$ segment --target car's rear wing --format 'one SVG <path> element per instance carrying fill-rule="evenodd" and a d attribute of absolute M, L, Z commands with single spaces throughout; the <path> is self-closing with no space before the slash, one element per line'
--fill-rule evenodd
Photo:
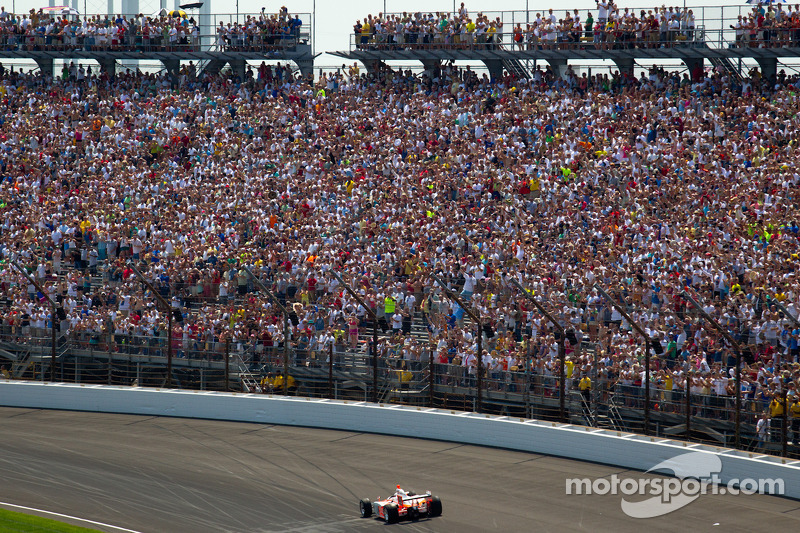
<path fill-rule="evenodd" d="M 402 499 L 405 503 L 405 501 L 410 501 L 422 498 L 426 498 L 431 496 L 431 492 L 429 491 L 427 492 L 422 494 L 408 495 L 403 497 Z"/>

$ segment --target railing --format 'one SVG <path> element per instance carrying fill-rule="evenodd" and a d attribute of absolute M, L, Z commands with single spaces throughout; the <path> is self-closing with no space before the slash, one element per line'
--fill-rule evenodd
<path fill-rule="evenodd" d="M 105 19 L 105 15 L 91 15 L 82 18 L 98 26 L 98 31 L 85 32 L 76 26 L 68 25 L 62 27 L 56 23 L 49 32 L 29 26 L 25 30 L 0 32 L 0 49 L 5 51 L 34 52 L 42 51 L 125 52 L 151 53 L 156 52 L 171 52 L 180 53 L 204 51 L 249 52 L 267 53 L 292 50 L 299 44 L 311 44 L 311 13 L 298 14 L 300 23 L 291 23 L 291 19 L 278 23 L 269 19 L 273 14 L 266 14 L 268 22 L 260 21 L 261 13 L 248 14 L 244 13 L 239 15 L 227 14 L 215 14 L 198 16 L 199 24 L 192 18 L 152 17 L 152 27 L 139 24 L 119 26 Z"/>
<path fill-rule="evenodd" d="M 453 24 L 453 13 L 437 12 L 434 20 L 439 21 L 444 14 L 448 22 L 443 29 L 436 28 L 426 31 L 421 28 L 410 32 L 393 32 L 350 35 L 350 49 L 388 50 L 393 49 L 429 49 L 434 48 L 476 50 L 500 48 L 508 50 L 555 49 L 608 49 L 665 47 L 701 44 L 714 48 L 724 48 L 737 46 L 768 47 L 797 46 L 800 41 L 800 34 L 786 22 L 777 22 L 771 26 L 751 28 L 737 28 L 740 15 L 745 21 L 758 7 L 743 3 L 735 5 L 686 7 L 693 12 L 693 23 L 681 20 L 676 28 L 659 25 L 650 29 L 626 28 L 625 24 L 610 29 L 598 23 L 601 19 L 599 9 L 558 8 L 551 11 L 559 23 L 569 14 L 572 21 L 577 14 L 580 18 L 580 28 L 543 30 L 536 36 L 530 27 L 536 22 L 538 14 L 549 18 L 548 9 L 537 9 L 506 11 L 490 11 L 470 10 L 469 17 L 474 21 L 481 15 L 485 21 L 494 25 L 494 33 L 467 32 L 465 25 L 461 24 L 456 28 Z M 644 7 L 623 6 L 619 10 L 620 15 L 648 16 L 652 13 L 657 16 L 661 10 L 652 6 Z M 415 12 L 384 14 L 383 20 L 417 21 Z M 765 5 L 764 9 L 788 11 L 779 4 L 774 6 Z M 590 28 L 585 27 L 589 12 L 594 20 Z M 681 12 L 669 10 L 667 16 Z M 420 13 L 427 17 L 429 12 L 424 11 Z"/>
<path fill-rule="evenodd" d="M 282 346 L 267 346 L 257 341 L 212 338 L 204 341 L 181 339 L 173 341 L 176 354 L 173 364 L 172 386 L 181 388 L 283 394 L 283 365 L 289 367 L 288 393 L 297 395 L 343 399 L 369 400 L 372 383 L 371 354 L 349 351 L 344 342 L 308 350 L 291 343 L 288 362 Z M 58 357 L 56 375 L 62 381 L 166 387 L 166 337 L 90 332 L 76 332 L 61 340 L 69 346 Z M 382 352 L 378 360 L 379 401 L 467 410 L 475 410 L 477 377 L 474 363 L 466 367 L 462 362 L 440 362 L 429 353 L 421 354 L 418 360 L 407 360 Z M 657 381 L 651 386 L 650 434 L 730 446 L 733 442 L 735 405 L 733 395 L 691 391 L 688 400 L 681 385 L 669 389 Z M 511 416 L 559 420 L 559 379 L 547 357 L 526 356 L 520 366 L 496 364 L 485 370 L 483 381 L 483 411 Z M 591 388 L 582 391 L 578 374 L 566 378 L 566 404 L 568 420 L 581 424 L 635 432 L 644 431 L 643 408 L 646 396 L 642 384 L 601 377 L 592 380 Z M 786 438 L 789 456 L 800 456 L 800 448 L 794 444 L 800 440 L 800 418 L 789 417 L 786 432 L 782 430 L 782 416 L 772 416 L 768 432 L 757 433 L 756 424 L 769 401 L 747 395 L 742 405 L 741 440 L 743 448 L 779 454 Z M 5 350 L 21 354 L 30 351 L 22 379 L 44 380 L 50 374 L 49 337 L 36 331 L 5 327 L 0 336 L 0 345 Z M 691 434 L 684 434 L 687 408 L 691 419 Z"/>
<path fill-rule="evenodd" d="M 399 38 L 395 36 L 366 36 L 359 34 L 351 34 L 351 50 L 371 51 L 432 50 L 473 51 L 494 51 L 503 50 L 518 51 L 619 50 L 687 48 L 707 45 L 710 38 L 716 41 L 723 41 L 722 30 L 707 30 L 701 27 L 691 31 L 658 33 L 642 36 L 639 32 L 597 31 L 560 35 L 551 39 L 538 37 L 533 34 L 523 34 L 522 40 L 514 40 L 514 36 L 505 34 L 485 35 L 468 35 L 451 36 L 438 33 L 408 33 Z M 759 41 L 753 41 L 749 46 L 759 46 Z"/>
<path fill-rule="evenodd" d="M 605 299 L 585 299 L 579 289 L 572 307 L 581 311 L 581 319 L 567 335 L 566 356 L 575 363 L 575 375 L 565 383 L 566 418 L 581 424 L 675 436 L 689 420 L 688 439 L 730 443 L 736 419 L 730 378 L 725 393 L 708 392 L 721 373 L 728 373 L 736 361 L 713 332 L 705 328 L 718 349 L 708 352 L 709 370 L 700 371 L 700 353 L 663 346 L 650 352 L 651 395 L 649 419 L 644 416 L 643 349 L 613 341 L 613 336 L 632 329 Z M 445 406 L 556 420 L 561 419 L 557 359 L 552 359 L 552 342 L 558 341 L 558 332 L 542 325 L 534 335 L 530 324 L 518 323 L 502 346 L 493 338 L 484 337 L 483 350 L 517 358 L 489 364 L 482 377 L 484 404 L 478 404 L 476 368 L 455 360 L 456 353 L 449 353 L 445 362 L 431 349 L 426 319 L 435 328 L 443 321 L 434 304 L 427 319 L 415 318 L 410 335 L 423 346 L 416 360 L 402 360 L 400 347 L 384 331 L 379 334 L 378 396 L 381 400 Z M 364 322 L 352 343 L 345 333 L 332 346 L 319 344 L 316 339 L 323 329 L 304 337 L 299 334 L 290 343 L 287 360 L 283 346 L 248 337 L 225 339 L 207 332 L 198 337 L 187 331 L 173 339 L 174 387 L 242 390 L 241 381 L 253 378 L 261 390 L 281 393 L 262 379 L 283 371 L 286 364 L 297 385 L 292 392 L 309 396 L 370 399 L 372 390 L 371 338 Z M 72 380 L 163 386 L 168 349 L 166 334 L 140 335 L 129 329 L 109 332 L 105 329 L 58 332 L 56 378 Z M 776 388 L 757 398 L 750 388 L 742 393 L 741 446 L 758 446 L 775 453 L 774 439 L 786 440 L 787 454 L 797 454 L 794 442 L 800 429 L 790 417 L 784 437 L 783 418 L 770 404 L 770 399 L 781 400 Z M 7 367 L 17 377 L 44 379 L 49 371 L 51 348 L 49 324 L 42 327 L 22 326 L 4 316 L 4 325 L 0 326 L 0 348 L 19 354 L 17 361 L 26 362 Z M 255 295 L 249 278 L 227 298 L 219 298 L 217 285 L 209 277 L 207 282 L 163 287 L 165 297 L 177 296 L 190 325 L 201 304 L 243 304 Z M 659 333 L 672 337 L 685 330 L 683 323 L 693 315 L 689 308 L 675 308 L 664 298 L 643 298 L 642 290 L 622 286 L 614 297 L 630 314 L 673 316 L 680 321 Z M 764 342 L 754 341 L 746 330 L 731 327 L 728 332 L 740 343 L 746 362 L 757 365 L 768 357 Z M 100 278 L 115 284 L 113 273 L 102 265 L 83 281 L 91 295 Z M 773 411 L 769 438 L 755 434 L 755 422 L 765 410 Z M 690 396 L 685 397 L 682 372 L 693 371 Z M 228 365 L 229 382 L 225 384 L 225 362 L 241 358 L 247 370 Z M 722 293 L 701 292 L 699 299 L 723 302 Z M 304 295 L 287 291 L 277 296 L 288 302 L 300 300 Z M 581 390 L 580 377 L 591 377 L 590 393 Z M 80 275 L 87 266 L 80 264 L 66 275 Z M 463 280 L 448 277 L 447 281 L 456 289 Z M 509 286 L 489 289 L 508 296 Z M 743 384 L 754 387 L 753 378 L 743 374 Z M 269 270 L 261 273 L 266 284 L 270 282 Z M 767 301 L 765 311 L 779 311 Z M 316 301 L 323 313 L 325 298 Z M 346 331 L 344 324 L 338 322 L 335 329 Z M 603 354 L 614 354 L 613 363 Z"/>

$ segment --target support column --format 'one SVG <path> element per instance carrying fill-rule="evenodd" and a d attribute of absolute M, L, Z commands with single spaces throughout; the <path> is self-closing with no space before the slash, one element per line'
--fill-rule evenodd
<path fill-rule="evenodd" d="M 107 73 L 111 78 L 115 77 L 116 73 L 116 59 L 111 59 L 105 58 L 103 59 L 99 59 L 97 60 L 100 65 L 100 71 Z"/>
<path fill-rule="evenodd" d="M 199 9 L 198 19 L 200 34 L 200 50 L 207 50 L 213 47 L 215 43 L 215 33 L 216 29 L 213 25 L 211 15 L 211 1 L 206 1 Z"/>
<path fill-rule="evenodd" d="M 313 77 L 314 73 L 314 63 L 313 59 L 301 59 L 295 61 L 295 62 L 304 78 Z"/>
<path fill-rule="evenodd" d="M 559 77 L 563 77 L 567 70 L 568 63 L 566 59 L 548 59 L 548 63 L 551 67 L 555 75 Z"/>
<path fill-rule="evenodd" d="M 246 64 L 246 60 L 230 60 L 229 64 L 233 73 L 237 75 L 243 81 L 245 78 Z"/>
<path fill-rule="evenodd" d="M 37 59 L 35 60 L 43 76 L 47 78 L 52 80 L 54 76 L 54 59 L 50 58 L 43 58 L 41 59 Z"/>
<path fill-rule="evenodd" d="M 170 80 L 171 88 L 173 90 L 177 89 L 179 85 L 180 60 L 174 59 L 163 59 L 162 62 L 166 70 Z"/>
<path fill-rule="evenodd" d="M 778 61 L 777 58 L 772 58 L 768 57 L 766 58 L 758 58 L 756 59 L 761 71 L 762 79 L 768 80 L 777 75 L 777 65 Z"/>
<path fill-rule="evenodd" d="M 503 64 L 502 60 L 496 59 L 486 60 L 483 61 L 487 68 L 489 72 L 491 79 L 496 80 L 500 80 L 503 75 Z"/>
<path fill-rule="evenodd" d="M 690 74 L 690 78 L 694 81 L 696 77 L 704 72 L 704 59 L 701 57 L 684 57 L 683 61 L 687 68 Z"/>
<path fill-rule="evenodd" d="M 121 0 L 121 14 L 128 16 L 136 16 L 139 12 L 139 0 Z"/>
<path fill-rule="evenodd" d="M 627 74 L 632 76 L 634 73 L 634 62 L 633 58 L 621 58 L 619 59 L 615 59 L 614 61 L 616 65 L 619 70 L 620 74 Z"/>
<path fill-rule="evenodd" d="M 169 74 L 176 77 L 180 70 L 180 60 L 174 59 L 162 59 L 162 63 Z"/>
<path fill-rule="evenodd" d="M 198 72 L 198 76 L 207 74 L 213 76 L 217 75 L 225 66 L 225 61 L 218 59 L 213 59 L 208 62 L 205 67 L 201 72 Z"/>
<path fill-rule="evenodd" d="M 437 69 L 441 66 L 441 61 L 437 60 L 426 59 L 421 61 L 423 65 L 425 72 L 428 76 L 432 77 Z"/>

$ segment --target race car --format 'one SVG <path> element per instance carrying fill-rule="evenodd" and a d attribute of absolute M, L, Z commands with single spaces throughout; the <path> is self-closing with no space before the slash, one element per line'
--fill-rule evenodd
<path fill-rule="evenodd" d="M 410 491 L 405 491 L 397 484 L 395 494 L 385 499 L 372 502 L 368 497 L 360 501 L 361 518 L 368 518 L 374 515 L 387 523 L 392 524 L 404 519 L 415 520 L 425 517 L 434 517 L 442 515 L 442 505 L 440 499 L 436 496 L 431 495 L 430 490 L 424 494 L 416 494 Z"/>

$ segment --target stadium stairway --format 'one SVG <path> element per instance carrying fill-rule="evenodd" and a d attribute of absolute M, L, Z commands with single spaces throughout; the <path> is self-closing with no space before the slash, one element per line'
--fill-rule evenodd
<path fill-rule="evenodd" d="M 517 59 L 506 59 L 502 61 L 504 69 L 517 78 L 527 78 L 531 76 L 521 61 Z"/>
<path fill-rule="evenodd" d="M 731 78 L 736 80 L 740 84 L 743 80 L 742 75 L 730 59 L 726 57 L 709 57 L 708 59 L 714 67 L 719 67 L 728 74 Z"/>

